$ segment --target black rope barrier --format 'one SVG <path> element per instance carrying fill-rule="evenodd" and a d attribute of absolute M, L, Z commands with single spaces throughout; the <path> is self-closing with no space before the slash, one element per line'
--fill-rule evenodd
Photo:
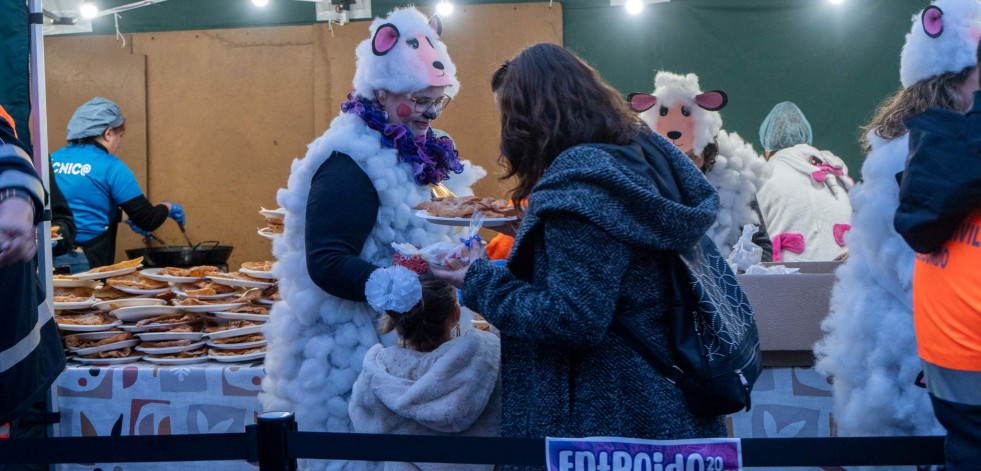
<path fill-rule="evenodd" d="M 259 462 L 261 471 L 295 471 L 297 459 L 372 461 L 401 461 L 464 464 L 488 464 L 545 466 L 546 441 L 542 438 L 455 437 L 313 432 L 297 432 L 293 415 L 288 413 L 269 413 L 261 415 L 256 425 L 248 425 L 246 433 L 148 436 L 55 438 L 39 439 L 0 439 L 0 464 L 109 463 L 241 460 Z M 856 437 L 836 438 L 741 439 L 743 467 L 839 466 L 903 466 L 944 464 L 943 437 Z"/>

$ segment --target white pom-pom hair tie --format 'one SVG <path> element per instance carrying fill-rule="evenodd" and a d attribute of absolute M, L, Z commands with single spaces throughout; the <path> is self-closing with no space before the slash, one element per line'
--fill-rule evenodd
<path fill-rule="evenodd" d="M 422 287 L 417 273 L 403 266 L 392 266 L 387 268 L 381 268 L 372 272 L 365 286 L 365 295 L 370 306 L 374 309 L 380 311 L 391 311 L 401 313 L 409 312 L 422 298 Z"/>

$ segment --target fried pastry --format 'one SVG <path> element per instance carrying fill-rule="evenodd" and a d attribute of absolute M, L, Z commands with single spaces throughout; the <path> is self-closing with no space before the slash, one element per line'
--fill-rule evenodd
<path fill-rule="evenodd" d="M 146 348 L 165 348 L 185 346 L 191 345 L 192 341 L 188 339 L 183 339 L 181 340 L 158 341 L 146 342 L 142 342 L 140 346 Z"/>
<path fill-rule="evenodd" d="M 143 257 L 138 257 L 138 258 L 125 261 L 115 264 L 107 266 L 99 267 L 88 271 L 87 273 L 103 273 L 123 269 L 129 268 L 133 268 L 138 266 L 143 262 Z"/>
<path fill-rule="evenodd" d="M 209 349 L 209 354 L 219 356 L 236 356 L 245 355 L 257 352 L 265 352 L 266 350 L 265 346 L 253 348 L 243 349 L 229 349 L 225 350 L 221 349 Z"/>
<path fill-rule="evenodd" d="M 234 344 L 255 342 L 264 340 L 264 336 L 261 334 L 251 334 L 247 335 L 217 339 L 212 340 L 212 343 L 219 344 Z"/>
<path fill-rule="evenodd" d="M 77 336 L 67 337 L 65 340 L 65 346 L 81 349 L 97 347 L 127 340 L 134 338 L 132 333 L 126 332 L 119 332 L 111 337 L 99 340 L 83 339 Z"/>
<path fill-rule="evenodd" d="M 137 274 L 132 274 L 110 278 L 105 281 L 110 286 L 118 288 L 120 287 L 144 290 L 153 290 L 165 288 L 169 286 L 168 283 L 150 279 Z"/>
<path fill-rule="evenodd" d="M 208 353 L 206 347 L 202 347 L 194 350 L 185 350 L 177 353 L 162 355 L 156 355 L 152 358 L 167 359 L 174 359 L 195 358 L 204 356 Z"/>
<path fill-rule="evenodd" d="M 123 358 L 134 356 L 143 356 L 138 352 L 134 353 L 131 347 L 125 347 L 125 348 L 107 351 L 100 352 L 88 355 L 80 356 L 80 358 L 93 359 L 100 359 Z"/>
<path fill-rule="evenodd" d="M 275 262 L 273 261 L 264 261 L 260 262 L 245 262 L 241 264 L 241 268 L 254 271 L 268 272 L 272 270 L 272 267 Z"/>
<path fill-rule="evenodd" d="M 97 311 L 90 313 L 55 317 L 56 323 L 67 325 L 104 325 L 113 323 L 113 320 L 107 316 L 104 312 Z"/>
<path fill-rule="evenodd" d="M 141 327 L 154 324 L 174 324 L 191 322 L 199 319 L 199 315 L 195 313 L 183 313 L 181 314 L 172 314 L 157 316 L 141 320 L 136 323 L 136 327 Z"/>

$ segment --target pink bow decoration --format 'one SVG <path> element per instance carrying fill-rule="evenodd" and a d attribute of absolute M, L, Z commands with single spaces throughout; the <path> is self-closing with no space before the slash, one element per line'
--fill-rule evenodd
<path fill-rule="evenodd" d="M 773 250 L 773 262 L 781 262 L 782 260 L 781 251 L 786 250 L 800 255 L 805 249 L 805 243 L 803 234 L 799 233 L 781 233 L 772 240 Z"/>
<path fill-rule="evenodd" d="M 826 181 L 826 173 L 831 173 L 839 177 L 844 177 L 844 173 L 841 167 L 834 167 L 830 165 L 822 163 L 815 166 L 820 169 L 811 173 L 812 179 L 817 182 L 822 183 Z"/>
<path fill-rule="evenodd" d="M 835 224 L 833 227 L 834 238 L 837 244 L 842 247 L 846 246 L 844 236 L 852 227 L 848 224 Z"/>

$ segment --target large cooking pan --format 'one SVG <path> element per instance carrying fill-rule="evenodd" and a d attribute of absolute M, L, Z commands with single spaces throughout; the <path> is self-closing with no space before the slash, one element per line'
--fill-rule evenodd
<path fill-rule="evenodd" d="M 205 241 L 193 246 L 174 246 L 150 247 L 126 250 L 127 257 L 131 259 L 143 256 L 143 266 L 150 268 L 165 267 L 188 268 L 203 265 L 222 265 L 228 262 L 233 246 L 223 246 L 217 241 Z"/>

